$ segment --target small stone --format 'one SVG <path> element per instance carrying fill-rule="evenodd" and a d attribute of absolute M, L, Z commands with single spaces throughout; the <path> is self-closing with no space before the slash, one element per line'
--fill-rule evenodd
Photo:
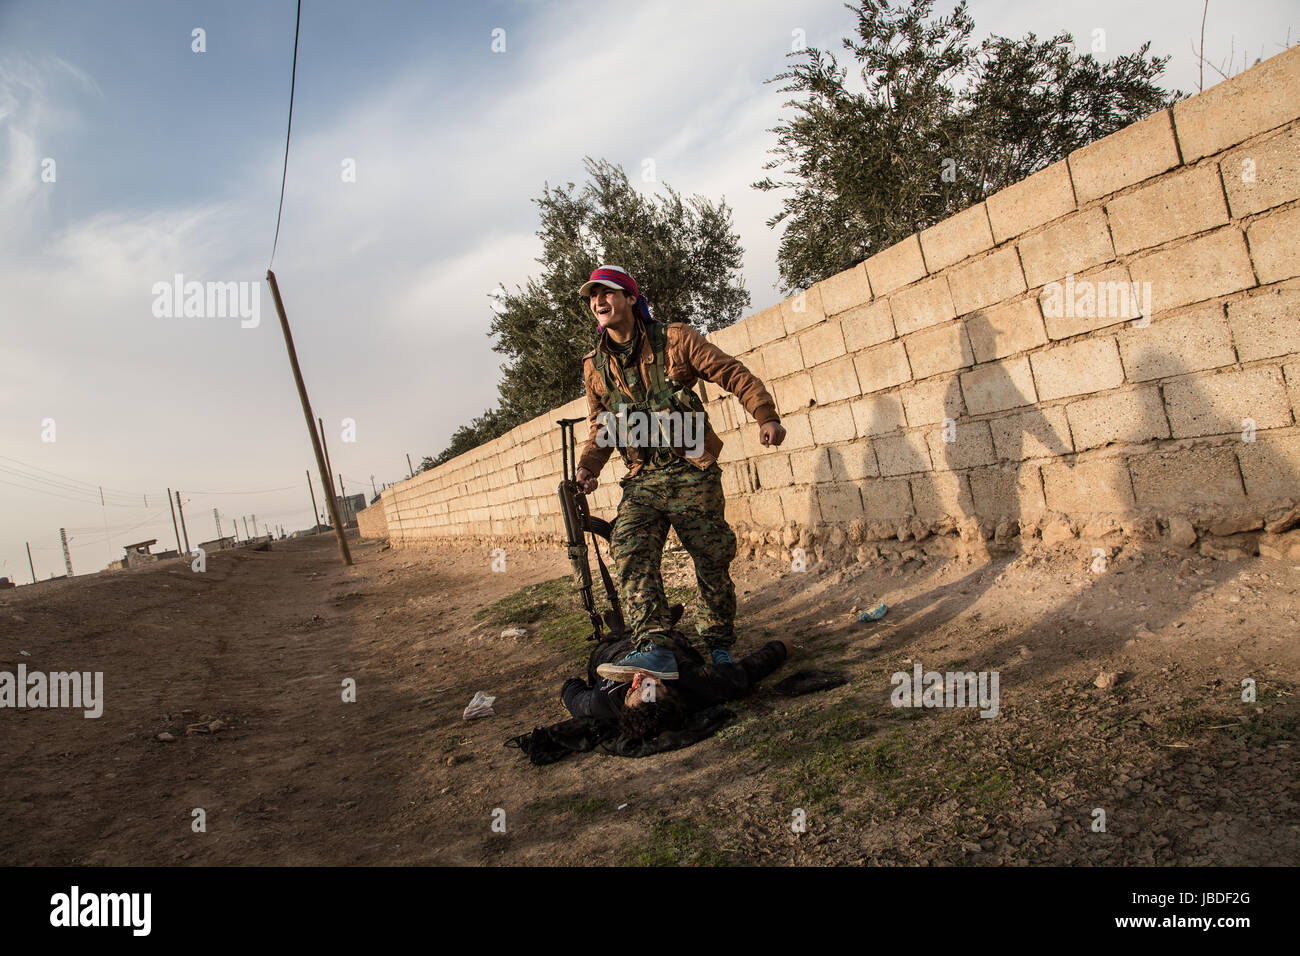
<path fill-rule="evenodd" d="M 1263 529 L 1270 535 L 1277 535 L 1282 534 L 1300 524 L 1300 505 L 1282 512 L 1271 514 Z"/>
<path fill-rule="evenodd" d="M 1051 547 L 1070 541 L 1075 537 L 1074 531 L 1067 520 L 1059 518 L 1048 523 L 1042 532 L 1042 538 L 1044 545 Z"/>
<path fill-rule="evenodd" d="M 1197 535 L 1192 523 L 1184 516 L 1174 516 L 1169 519 L 1169 526 L 1170 542 L 1176 546 L 1184 548 L 1190 548 L 1196 543 Z"/>
<path fill-rule="evenodd" d="M 156 739 L 162 742 L 173 742 L 176 740 L 175 736 L 167 732 L 161 732 L 156 737 Z"/>
<path fill-rule="evenodd" d="M 227 723 L 220 719 L 214 719 L 207 725 L 210 732 L 215 733 L 225 728 Z"/>
<path fill-rule="evenodd" d="M 1112 689 L 1118 684 L 1121 674 L 1117 671 L 1113 672 L 1101 671 L 1094 681 L 1094 685 L 1100 689 Z"/>

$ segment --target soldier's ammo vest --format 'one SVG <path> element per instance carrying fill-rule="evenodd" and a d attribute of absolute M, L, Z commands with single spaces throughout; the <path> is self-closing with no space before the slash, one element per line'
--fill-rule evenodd
<path fill-rule="evenodd" d="M 642 384 L 646 393 L 646 399 L 639 402 L 622 390 L 611 369 L 609 352 L 598 348 L 595 354 L 596 365 L 606 386 L 606 406 L 618 417 L 634 411 L 650 414 L 657 412 L 697 413 L 704 416 L 698 434 L 702 442 L 707 431 L 707 414 L 699 397 L 693 389 L 681 385 L 666 376 L 667 328 L 662 322 L 651 322 L 642 326 L 653 351 L 654 359 Z M 626 447 L 620 443 L 618 449 L 627 467 L 638 461 L 649 462 L 656 448 Z M 672 454 L 685 458 L 683 447 L 673 447 Z"/>

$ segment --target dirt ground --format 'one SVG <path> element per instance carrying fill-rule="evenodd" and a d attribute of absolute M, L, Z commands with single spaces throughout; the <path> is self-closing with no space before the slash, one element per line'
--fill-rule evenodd
<path fill-rule="evenodd" d="M 457 546 L 395 550 L 353 541 L 354 568 L 341 567 L 332 537 L 209 555 L 205 574 L 183 561 L 0 592 L 0 671 L 103 671 L 105 708 L 98 720 L 73 710 L 0 708 L 0 856 L 11 864 L 1184 864 L 1292 864 L 1300 862 L 1300 789 L 1297 785 L 1300 665 L 1300 567 L 1254 558 L 1230 563 L 1166 552 L 1119 552 L 1099 574 L 1081 554 L 1038 557 L 807 572 L 737 561 L 742 653 L 776 636 L 794 640 L 799 656 L 767 683 L 804 666 L 840 670 L 850 682 L 834 690 L 788 699 L 765 689 L 732 707 L 737 717 L 714 737 L 684 750 L 633 760 L 593 752 L 537 769 L 504 740 L 566 716 L 557 696 L 563 678 L 582 672 L 581 640 L 554 625 L 577 606 L 558 578 L 567 568 L 562 552 L 508 551 L 505 573 L 493 573 L 487 549 Z M 998 671 L 1001 709 L 987 720 L 970 708 L 894 708 L 890 676 L 919 662 L 925 670 Z M 460 715 L 476 690 L 496 696 L 495 716 L 466 722 Z M 855 612 L 881 599 L 891 606 L 883 622 L 859 625 Z M 1094 686 L 1101 671 L 1120 674 L 1114 688 Z M 343 701 L 343 681 L 356 680 L 356 702 Z M 1244 678 L 1254 680 L 1256 701 L 1242 702 Z M 500 637 L 513 623 L 529 629 L 522 639 Z M 690 583 L 679 556 L 669 580 Z M 194 832 L 195 809 L 203 809 L 207 832 Z"/>

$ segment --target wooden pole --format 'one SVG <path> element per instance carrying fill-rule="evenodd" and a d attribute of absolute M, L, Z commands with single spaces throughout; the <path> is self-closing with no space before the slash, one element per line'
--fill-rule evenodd
<path fill-rule="evenodd" d="M 319 528 L 319 513 L 314 495 L 314 489 L 312 484 L 309 469 L 307 475 L 309 486 L 309 491 L 311 495 L 312 505 L 313 528 L 311 533 L 316 534 Z"/>
<path fill-rule="evenodd" d="M 176 519 L 175 504 L 171 489 L 167 488 L 167 494 L 172 516 L 178 554 L 184 553 L 181 550 L 181 541 L 179 529 Z"/>
<path fill-rule="evenodd" d="M 185 554 L 190 554 L 190 547 L 188 543 L 188 536 L 183 513 L 183 507 L 179 490 L 175 494 L 177 511 L 180 519 L 181 531 L 184 537 L 185 547 Z"/>
<path fill-rule="evenodd" d="M 27 551 L 27 555 L 29 559 L 29 568 L 31 572 L 32 579 L 32 583 L 36 584 L 36 577 L 34 572 L 34 568 L 30 551 L 30 543 L 26 542 Z"/>
<path fill-rule="evenodd" d="M 289 360 L 312 441 L 314 454 L 323 486 L 326 490 L 327 506 L 333 520 L 341 558 L 344 565 L 349 566 L 353 564 L 342 525 L 337 516 L 338 507 L 333 494 L 333 480 L 325 461 L 320 438 L 316 429 L 309 400 L 299 365 L 292 337 L 277 281 L 273 271 L 268 268 L 267 277 L 273 296 L 285 341 Z"/>

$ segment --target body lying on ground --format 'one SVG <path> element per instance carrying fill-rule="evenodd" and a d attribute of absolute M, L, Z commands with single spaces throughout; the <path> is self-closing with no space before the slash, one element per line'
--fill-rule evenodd
<path fill-rule="evenodd" d="M 621 735 L 630 740 L 652 739 L 665 730 L 680 730 L 685 726 L 690 715 L 728 701 L 747 697 L 761 680 L 776 670 L 793 652 L 788 641 L 772 640 L 757 651 L 737 661 L 726 663 L 707 663 L 683 635 L 673 631 L 672 651 L 677 660 L 678 676 L 676 680 L 663 680 L 643 674 L 636 674 L 626 681 L 599 678 L 597 667 L 624 658 L 633 646 L 632 639 L 606 642 L 594 649 L 588 667 L 588 679 L 571 678 L 561 687 L 561 698 L 571 715 L 618 721 Z"/>

